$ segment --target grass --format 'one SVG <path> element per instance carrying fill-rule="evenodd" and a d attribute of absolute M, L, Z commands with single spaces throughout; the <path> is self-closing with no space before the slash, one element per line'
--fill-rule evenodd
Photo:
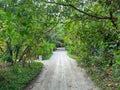
<path fill-rule="evenodd" d="M 3 71 L 0 71 L 0 90 L 23 90 L 26 85 L 41 71 L 43 66 L 43 64 L 39 62 L 33 62 L 30 67 L 28 65 L 23 68 L 24 67 L 22 67 L 18 64 L 17 64 L 14 66 L 12 66 Z"/>

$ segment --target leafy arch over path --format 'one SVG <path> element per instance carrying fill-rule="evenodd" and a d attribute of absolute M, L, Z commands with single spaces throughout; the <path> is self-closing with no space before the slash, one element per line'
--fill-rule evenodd
<path fill-rule="evenodd" d="M 88 13 L 88 12 L 78 8 L 76 6 L 71 4 L 71 3 L 66 1 L 64 3 L 59 3 L 59 2 L 49 2 L 49 1 L 46 1 L 46 3 L 49 3 L 54 5 L 61 5 L 66 7 L 70 7 L 81 13 L 83 13 L 84 15 L 90 16 L 90 17 L 96 18 L 96 19 L 105 19 L 105 20 L 110 20 L 113 24 L 117 28 L 116 22 L 119 19 L 113 15 L 114 14 L 114 12 L 117 12 L 119 10 L 119 0 L 117 1 L 117 0 L 116 1 L 110 1 L 109 0 L 108 1 L 106 0 L 106 1 L 104 1 L 105 5 L 109 8 L 109 7 L 112 7 L 113 4 L 113 6 L 115 5 L 118 6 L 118 7 L 114 8 L 109 11 L 109 15 L 107 16 L 106 15 L 103 16 L 102 15 L 95 15 L 96 14 Z M 91 1 L 87 1 L 90 2 L 90 3 L 93 2 L 94 3 L 92 0 Z M 111 3 L 111 6 L 110 5 L 108 5 L 108 3 Z M 98 3 L 99 1 L 97 2 L 95 1 L 95 3 Z M 115 11 L 113 11 L 114 9 Z M 84 1 L 83 1 L 84 2 Z M 86 1 L 85 2 L 86 2 Z M 79 2 L 78 2 L 79 3 Z M 84 4 L 84 3 L 83 3 Z"/>
<path fill-rule="evenodd" d="M 119 13 L 120 7 L 120 1 L 118 0 L 68 0 L 13 0 L 0 0 L 0 61 L 4 60 L 8 62 L 13 64 L 17 62 L 17 60 L 21 61 L 24 67 L 26 62 L 32 59 L 36 59 L 40 54 L 44 56 L 51 54 L 56 45 L 57 44 L 61 46 L 66 45 L 66 49 L 72 54 L 78 56 L 79 59 L 78 62 L 83 62 L 85 66 L 91 68 L 95 72 L 102 73 L 100 72 L 104 71 L 103 76 L 108 76 L 108 80 L 109 82 L 109 77 L 113 79 L 110 83 L 112 87 L 106 87 L 109 88 L 116 89 L 119 82 L 119 78 L 120 54 L 120 11 Z M 117 86 L 114 85 L 117 84 Z M 103 85 L 104 87 L 104 82 Z"/>
<path fill-rule="evenodd" d="M 108 84 L 108 86 L 104 86 L 104 84 L 102 85 L 104 89 L 118 89 L 118 85 L 119 87 L 120 85 L 117 84 L 120 80 L 116 78 L 120 77 L 119 76 L 118 72 L 114 72 L 114 71 L 119 70 L 119 65 L 120 60 L 117 58 L 120 58 L 120 33 L 119 29 L 120 29 L 119 25 L 120 19 L 119 13 L 120 7 L 120 1 L 118 0 L 94 0 L 78 1 L 66 0 L 60 1 L 51 0 L 45 2 L 53 7 L 56 6 L 60 7 L 59 12 L 60 10 L 60 14 L 58 17 L 62 18 L 62 21 L 66 23 L 66 24 L 63 23 L 61 28 L 63 28 L 64 35 L 64 39 L 67 45 L 67 49 L 71 54 L 75 55 L 79 58 L 78 62 L 80 63 L 82 62 L 85 67 L 91 68 L 91 71 L 97 72 L 100 74 L 101 71 L 105 72 L 105 75 L 109 75 L 107 76 L 112 78 L 110 80 L 114 82 L 110 82 L 109 78 L 105 81 L 107 81 L 110 83 L 105 82 L 105 85 Z M 98 81 L 102 79 L 102 75 L 101 77 Z M 117 86 L 115 86 L 115 82 Z M 114 76 L 114 80 L 113 78 Z M 110 88 L 109 86 L 110 84 Z"/>

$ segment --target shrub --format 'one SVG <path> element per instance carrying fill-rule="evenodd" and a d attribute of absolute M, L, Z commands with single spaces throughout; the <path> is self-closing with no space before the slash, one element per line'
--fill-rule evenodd
<path fill-rule="evenodd" d="M 26 85 L 27 84 L 42 70 L 43 64 L 39 62 L 33 62 L 31 65 L 31 67 L 27 66 L 23 68 L 18 64 L 16 64 L 13 68 L 12 66 L 8 68 L 11 68 L 0 72 L 0 90 L 23 90 L 23 89 Z"/>

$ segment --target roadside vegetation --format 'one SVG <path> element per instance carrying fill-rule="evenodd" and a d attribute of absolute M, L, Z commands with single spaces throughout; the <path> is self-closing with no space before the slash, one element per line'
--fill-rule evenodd
<path fill-rule="evenodd" d="M 8 67 L 10 68 L 5 68 L 5 70 L 1 71 L 0 72 L 0 90 L 23 90 L 28 83 L 29 85 L 30 80 L 31 82 L 34 77 L 35 79 L 35 76 L 41 72 L 43 65 L 42 63 L 38 62 L 32 62 L 30 66 L 28 65 L 23 68 L 24 67 L 20 67 L 22 66 L 18 63 L 13 66 Z"/>
<path fill-rule="evenodd" d="M 87 69 L 87 71 L 93 78 L 93 79 L 101 89 L 106 90 L 120 90 L 120 1 L 118 0 L 75 0 L 77 1 L 71 0 L 0 0 L 0 58 L 1 72 L 3 72 L 4 65 L 7 67 L 13 67 L 20 63 L 21 67 L 24 68 L 30 64 L 34 60 L 38 59 L 41 54 L 43 59 L 47 59 L 51 56 L 53 51 L 58 47 L 62 46 L 66 46 L 67 51 L 73 56 L 77 57 L 77 61 L 79 65 Z"/>
<path fill-rule="evenodd" d="M 64 25 L 65 39 L 64 39 L 67 45 L 66 48 L 68 51 L 68 53 L 73 55 L 73 57 L 77 59 L 78 64 L 86 69 L 90 76 L 92 76 L 92 78 L 101 89 L 102 90 L 120 90 L 120 26 L 120 14 L 119 10 L 120 4 L 119 0 L 99 0 L 95 1 L 95 2 L 91 0 L 92 1 L 86 1 L 86 3 L 85 7 L 83 7 L 85 12 L 84 15 L 79 13 L 80 14 L 77 14 L 77 13 L 82 11 L 78 10 L 77 10 L 72 13 L 75 13 L 74 15 L 79 15 L 76 17 L 79 17 L 79 20 L 73 19 L 75 20 L 74 22 L 72 18 L 67 19 L 67 22 L 72 22 L 69 24 Z M 75 4 L 73 5 L 77 7 L 77 5 Z M 87 12 L 90 15 L 86 15 Z M 72 0 L 71 3 L 72 5 Z"/>
<path fill-rule="evenodd" d="M 35 62 L 39 57 L 40 56 L 44 57 L 41 59 L 49 59 L 52 54 L 53 50 L 55 50 L 56 46 L 53 42 L 54 42 L 54 37 L 52 36 L 51 35 L 53 28 L 53 26 L 46 23 L 44 22 L 50 17 L 45 16 L 43 19 L 43 17 L 46 12 L 44 12 L 43 5 L 39 6 L 39 0 L 37 3 L 33 0 L 0 0 L 0 90 L 23 90 L 24 87 L 42 70 L 43 64 L 39 62 Z M 55 33 L 56 35 L 56 31 L 54 31 Z"/>

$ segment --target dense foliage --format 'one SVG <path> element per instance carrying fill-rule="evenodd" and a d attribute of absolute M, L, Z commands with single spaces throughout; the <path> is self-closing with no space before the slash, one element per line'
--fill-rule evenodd
<path fill-rule="evenodd" d="M 43 56 L 51 54 L 55 46 L 52 42 L 53 42 L 51 34 L 52 33 L 51 30 L 53 30 L 53 25 L 51 25 L 45 21 L 50 20 L 54 20 L 48 16 L 46 16 L 47 12 L 45 10 L 44 12 L 44 7 L 39 1 L 29 0 L 3 0 L 1 1 L 0 2 L 0 41 L 0 58 L 4 60 L 5 61 L 12 63 L 12 64 L 17 62 L 15 61 L 19 61 L 23 63 L 23 67 L 26 60 L 31 60 L 36 59 L 39 55 L 43 55 Z"/>
<path fill-rule="evenodd" d="M 17 60 L 22 62 L 23 66 L 29 60 L 34 59 L 40 55 L 43 55 L 44 58 L 48 57 L 56 46 L 62 46 L 66 45 L 66 48 L 70 54 L 77 56 L 78 60 L 77 59 L 78 63 L 85 67 L 89 69 L 89 73 L 94 76 L 95 81 L 103 82 L 99 86 L 106 90 L 118 90 L 120 87 L 120 0 L 0 0 L 0 59 L 14 64 Z"/>
<path fill-rule="evenodd" d="M 99 86 L 103 88 L 103 90 L 118 90 L 118 87 L 120 90 L 120 30 L 119 26 L 120 22 L 120 17 L 119 13 L 120 5 L 119 0 L 100 0 L 94 1 L 90 0 L 83 3 L 85 5 L 76 5 L 80 3 L 73 3 L 72 1 L 67 4 L 68 5 L 74 5 L 71 7 L 76 6 L 74 7 L 75 8 L 64 8 L 69 10 L 70 11 L 65 13 L 70 13 L 70 15 L 65 21 L 68 23 L 62 26 L 64 26 L 65 38 L 65 42 L 67 43 L 67 47 L 66 47 L 69 52 L 70 53 L 77 56 L 79 59 L 77 60 L 79 64 L 80 64 L 90 70 L 88 72 L 94 77 L 93 79 L 97 82 Z M 84 12 L 80 11 L 80 8 L 82 8 L 81 10 L 85 11 Z M 73 9 L 76 9 L 76 10 L 77 11 L 72 11 Z M 77 10 L 76 8 L 75 7 L 77 7 Z M 101 80 L 101 84 L 100 82 Z"/>
<path fill-rule="evenodd" d="M 41 5 L 40 2 L 36 0 L 0 0 L 0 90 L 22 90 L 25 85 L 41 70 L 43 65 L 40 63 L 33 63 L 33 59 L 34 60 L 38 59 L 39 55 L 42 55 L 43 59 L 48 59 L 52 53 L 52 52 L 56 47 L 54 43 L 54 37 L 51 36 L 51 35 L 53 31 L 55 35 L 57 31 L 53 30 L 55 26 L 53 26 L 53 24 L 46 23 L 46 21 L 54 21 L 54 19 L 50 18 L 51 17 L 46 14 L 48 14 L 47 11 L 44 11 L 45 7 L 42 3 Z"/>
<path fill-rule="evenodd" d="M 36 75 L 37 74 L 39 74 L 42 69 L 43 65 L 43 64 L 39 62 L 39 63 L 37 62 L 36 64 L 35 62 L 31 64 L 31 67 L 27 66 L 26 65 L 23 69 L 19 64 L 17 64 L 8 68 L 5 69 L 7 70 L 1 71 L 0 72 L 0 90 L 23 90 L 26 86 Z"/>

